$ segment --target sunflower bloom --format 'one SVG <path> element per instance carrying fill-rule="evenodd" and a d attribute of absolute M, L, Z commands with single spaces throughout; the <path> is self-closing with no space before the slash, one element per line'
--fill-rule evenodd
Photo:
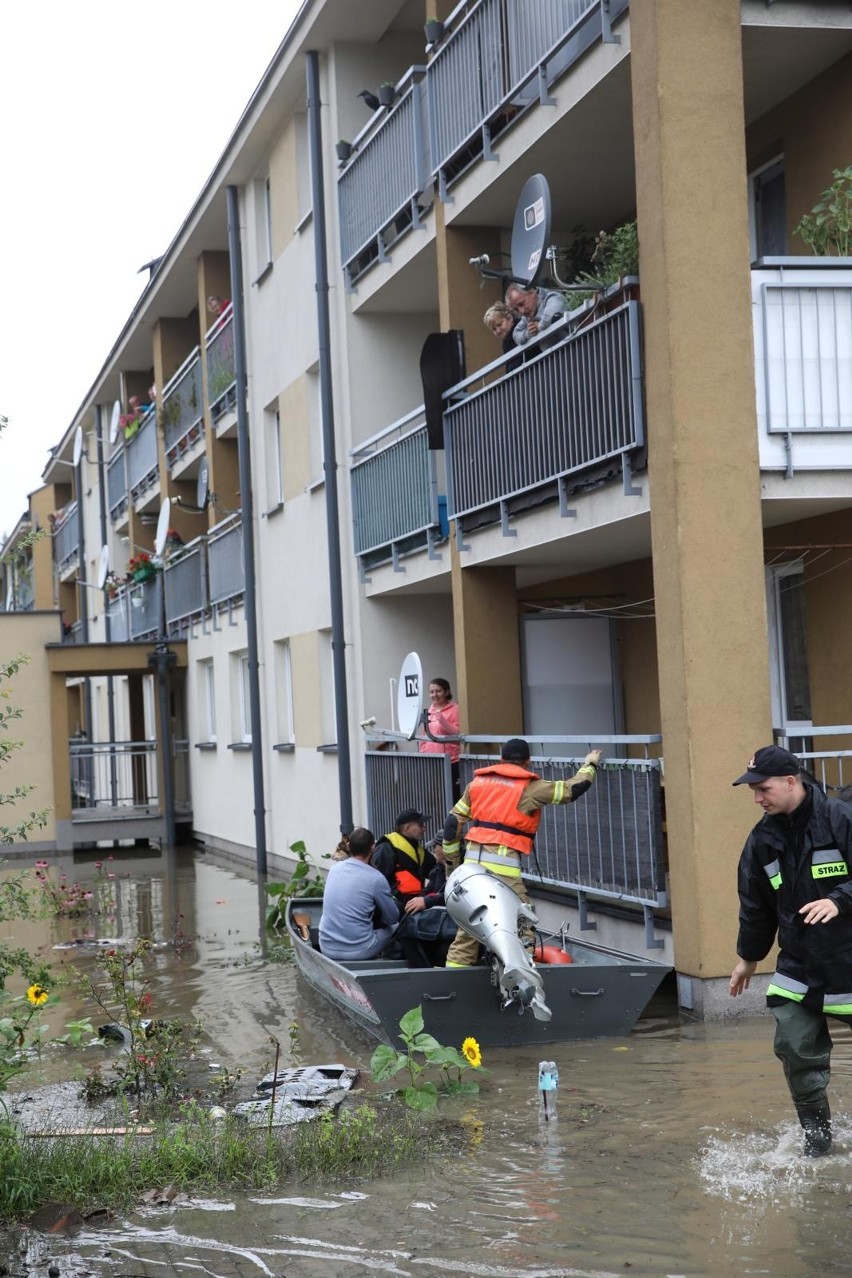
<path fill-rule="evenodd" d="M 480 1047 L 476 1039 L 472 1037 L 468 1037 L 463 1041 L 462 1048 L 462 1053 L 465 1057 L 468 1063 L 474 1068 L 480 1068 L 482 1061 L 482 1057 Z"/>
<path fill-rule="evenodd" d="M 30 1004 L 34 1007 L 40 1007 L 48 1001 L 49 993 L 41 984 L 35 983 L 26 990 L 26 996 Z"/>

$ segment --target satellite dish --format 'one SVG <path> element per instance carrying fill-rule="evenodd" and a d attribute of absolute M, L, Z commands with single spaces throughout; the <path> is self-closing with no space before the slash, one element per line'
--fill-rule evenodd
<path fill-rule="evenodd" d="M 196 505 L 203 511 L 206 507 L 208 502 L 209 492 L 209 461 L 205 458 L 200 462 L 197 480 Z"/>
<path fill-rule="evenodd" d="M 77 426 L 74 436 L 72 462 L 73 466 L 77 467 L 81 459 L 83 448 L 83 435 L 82 426 Z"/>
<path fill-rule="evenodd" d="M 405 657 L 400 672 L 397 691 L 397 717 L 400 731 L 410 739 L 414 738 L 422 713 L 423 680 L 421 662 L 417 652 L 411 652 Z"/>
<path fill-rule="evenodd" d="M 109 435 L 109 443 L 114 445 L 118 438 L 121 414 L 121 404 L 117 399 L 113 406 L 110 420 Z"/>
<path fill-rule="evenodd" d="M 104 544 L 101 548 L 98 565 L 97 580 L 98 587 L 102 589 L 105 584 L 107 575 L 109 571 L 109 547 Z"/>
<path fill-rule="evenodd" d="M 165 498 L 161 505 L 158 518 L 154 546 L 157 555 L 162 555 L 165 547 L 170 521 L 170 515 L 171 503 L 169 498 Z"/>
<path fill-rule="evenodd" d="M 535 174 L 528 179 L 523 188 L 516 207 L 511 240 L 511 265 L 513 278 L 529 287 L 533 284 L 539 272 L 550 237 L 551 209 L 551 198 L 548 182 L 542 174 Z"/>

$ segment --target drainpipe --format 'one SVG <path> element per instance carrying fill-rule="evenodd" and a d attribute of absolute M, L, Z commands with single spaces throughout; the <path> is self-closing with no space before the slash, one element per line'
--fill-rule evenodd
<path fill-rule="evenodd" d="M 102 408 L 98 404 L 95 409 L 97 457 L 99 496 L 99 522 L 102 547 L 107 545 L 107 519 L 106 488 L 107 476 L 104 457 Z M 115 725 L 114 680 L 110 674 L 107 678 L 107 698 L 109 743 L 112 748 L 115 744 Z M 114 748 L 110 752 L 110 777 L 111 803 L 114 808 L 117 802 L 117 766 Z M 108 603 L 107 593 L 104 589 L 103 598 L 105 633 L 106 642 L 111 643 L 111 620 Z"/>
<path fill-rule="evenodd" d="M 326 219 L 325 215 L 319 65 L 318 52 L 310 50 L 307 54 L 307 110 L 310 156 L 317 304 L 320 399 L 322 422 L 332 644 L 341 833 L 347 834 L 353 829 L 351 767 L 348 722 L 348 703 L 345 658 L 345 642 L 333 399 L 332 390 Z"/>
<path fill-rule="evenodd" d="M 227 186 L 228 232 L 235 360 L 237 426 L 243 556 L 245 579 L 245 609 L 248 651 L 249 689 L 251 725 L 256 855 L 256 869 L 259 877 L 267 874 L 267 857 L 261 711 L 259 676 L 259 655 L 253 531 L 253 505 L 250 446 L 246 397 L 247 391 L 247 377 L 242 267 L 238 187 Z"/>

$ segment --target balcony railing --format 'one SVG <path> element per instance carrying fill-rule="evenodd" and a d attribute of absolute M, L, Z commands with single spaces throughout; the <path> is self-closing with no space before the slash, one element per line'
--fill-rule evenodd
<path fill-rule="evenodd" d="M 129 621 L 130 639 L 136 640 L 154 637 L 160 632 L 162 574 L 158 573 L 152 578 L 130 586 L 127 592 L 129 600 Z"/>
<path fill-rule="evenodd" d="M 752 285 L 760 464 L 763 469 L 783 469 L 788 476 L 801 469 L 849 469 L 849 433 L 852 429 L 852 259 L 800 258 L 794 259 L 766 259 L 752 271 Z"/>
<path fill-rule="evenodd" d="M 94 809 L 122 808 L 148 811 L 158 808 L 157 747 L 156 742 L 91 743 L 74 738 L 69 743 L 71 774 L 72 806 L 74 813 L 89 813 Z"/>
<path fill-rule="evenodd" d="M 107 614 L 109 621 L 109 628 L 110 642 L 126 642 L 130 637 L 130 629 L 129 610 L 130 604 L 128 591 L 124 588 L 107 601 Z"/>
<path fill-rule="evenodd" d="M 245 590 L 245 580 L 241 515 L 236 513 L 211 530 L 208 535 L 207 559 L 210 606 L 215 607 L 241 597 Z"/>
<path fill-rule="evenodd" d="M 398 99 L 356 141 L 356 152 L 339 178 L 338 186 L 342 261 L 351 281 L 372 261 L 384 259 L 388 242 L 419 223 L 422 208 L 418 198 L 425 190 L 429 174 L 423 102 L 425 87 L 422 68 L 412 68 L 399 90 Z"/>
<path fill-rule="evenodd" d="M 53 558 L 57 569 L 60 574 L 69 568 L 79 551 L 79 540 L 78 509 L 77 501 L 73 501 L 66 506 L 61 523 L 54 532 L 53 549 Z"/>
<path fill-rule="evenodd" d="M 115 522 L 120 519 L 127 509 L 128 503 L 127 491 L 128 487 L 125 463 L 127 454 L 122 446 L 110 459 L 107 470 L 107 484 L 108 506 L 111 519 Z"/>
<path fill-rule="evenodd" d="M 207 336 L 205 350 L 208 397 L 212 419 L 215 423 L 234 403 L 236 380 L 233 317 L 233 308 L 229 309 L 219 317 Z"/>
<path fill-rule="evenodd" d="M 136 433 L 130 440 L 127 446 L 127 479 L 134 501 L 139 500 L 158 481 L 158 464 L 155 409 L 150 409 L 144 416 Z"/>
<path fill-rule="evenodd" d="M 165 616 L 167 633 L 171 634 L 185 627 L 186 622 L 193 617 L 203 615 L 207 602 L 207 590 L 205 548 L 204 540 L 199 538 L 165 561 L 163 571 L 165 599 Z"/>
<path fill-rule="evenodd" d="M 431 201 L 429 175 L 437 176 L 440 195 L 473 163 L 492 156 L 492 141 L 515 123 L 530 105 L 549 102 L 549 90 L 597 40 L 611 41 L 611 22 L 627 9 L 628 0 L 483 0 L 458 7 L 428 68 L 411 67 L 397 86 L 399 95 L 393 109 L 378 115 L 354 141 L 355 154 L 339 177 L 340 228 L 342 263 L 350 283 L 375 262 L 385 258 L 389 244 L 410 228 L 420 225 L 421 214 Z"/>
<path fill-rule="evenodd" d="M 351 474 L 355 552 L 363 561 L 376 560 L 391 554 L 395 559 L 402 551 L 433 544 L 440 532 L 436 455 L 429 446 L 422 406 L 353 450 Z"/>
<path fill-rule="evenodd" d="M 568 334 L 558 343 L 536 354 L 527 347 L 526 363 L 496 380 L 485 381 L 507 363 L 505 357 L 448 391 L 444 420 L 447 457 L 449 516 L 456 518 L 490 506 L 498 506 L 502 517 L 508 517 L 510 499 L 554 483 L 563 503 L 568 479 L 608 462 L 620 467 L 627 483 L 631 456 L 645 445 L 638 301 L 629 301 L 589 326 Z M 551 328 L 548 341 L 557 335 Z"/>
<path fill-rule="evenodd" d="M 161 402 L 158 410 L 163 431 L 168 465 L 172 467 L 203 432 L 203 414 L 200 352 L 197 346 L 167 384 L 163 391 Z"/>

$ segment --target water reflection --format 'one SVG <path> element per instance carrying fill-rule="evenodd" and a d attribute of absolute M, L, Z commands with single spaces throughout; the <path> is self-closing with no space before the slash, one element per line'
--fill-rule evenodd
<path fill-rule="evenodd" d="M 159 1274 L 170 1265 L 218 1275 L 352 1276 L 370 1273 L 412 1275 L 472 1274 L 500 1278 L 559 1278 L 570 1275 L 757 1275 L 790 1278 L 849 1272 L 852 1123 L 842 1115 L 852 1073 L 852 1038 L 841 1033 L 834 1054 L 835 1151 L 824 1160 L 805 1160 L 772 1044 L 770 1019 L 706 1026 L 682 1024 L 668 1012 L 642 1021 L 632 1035 L 547 1048 L 561 1075 L 556 1122 L 543 1122 L 538 1093 L 539 1049 L 488 1051 L 490 1077 L 479 1097 L 441 1112 L 464 1123 L 468 1141 L 464 1155 L 453 1163 L 416 1166 L 388 1181 L 294 1185 L 272 1195 L 137 1212 L 131 1219 L 50 1247 L 69 1272 Z M 287 1051 L 290 1025 L 297 1024 L 302 1061 L 338 1061 L 366 1070 L 373 1044 L 302 983 L 294 968 L 265 959 L 260 943 L 261 897 L 253 880 L 216 858 L 182 850 L 170 857 L 117 855 L 99 878 L 94 857 L 66 863 L 66 874 L 99 884 L 101 913 L 94 921 L 59 920 L 32 928 L 31 939 L 46 947 L 90 933 L 101 936 L 149 934 L 157 941 L 155 987 L 160 1015 L 194 1016 L 203 1023 L 217 1060 L 254 1078 L 268 1066 L 276 1037 Z M 69 993 L 56 1017 L 58 1026 L 82 1011 Z M 76 946 L 72 961 L 83 966 L 94 961 Z"/>

